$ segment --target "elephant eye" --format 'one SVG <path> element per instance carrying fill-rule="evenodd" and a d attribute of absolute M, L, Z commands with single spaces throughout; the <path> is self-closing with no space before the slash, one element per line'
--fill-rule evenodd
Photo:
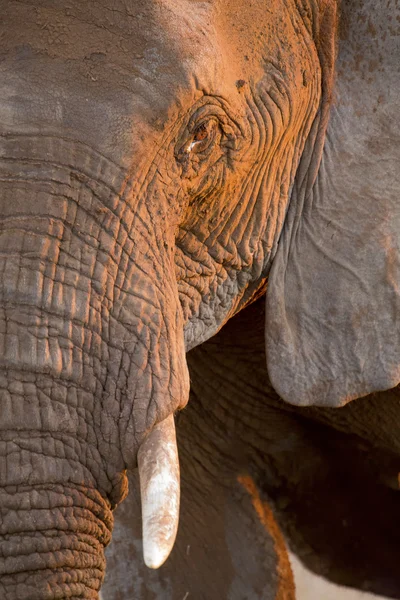
<path fill-rule="evenodd" d="M 218 126 L 217 122 L 213 118 L 211 120 L 204 122 L 197 126 L 193 133 L 191 138 L 191 142 L 188 147 L 187 151 L 190 152 L 202 153 L 206 151 L 216 139 L 218 131 Z"/>
<path fill-rule="evenodd" d="M 205 124 L 201 124 L 196 130 L 193 137 L 193 141 L 195 142 L 199 142 L 204 140 L 208 135 L 208 133 L 207 128 Z"/>

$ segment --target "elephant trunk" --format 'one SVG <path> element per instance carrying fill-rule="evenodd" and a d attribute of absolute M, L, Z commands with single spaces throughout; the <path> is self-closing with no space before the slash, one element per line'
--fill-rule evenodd
<path fill-rule="evenodd" d="M 1 516 L 0 523 L 0 597 L 5 600 L 48 600 L 70 598 L 84 598 L 97 599 L 104 574 L 105 564 L 103 550 L 110 540 L 113 519 L 109 504 L 93 486 L 93 480 L 78 463 L 74 468 L 72 440 L 68 444 L 31 433 L 14 432 L 8 436 L 2 436 L 1 448 L 0 497 Z"/>
<path fill-rule="evenodd" d="M 134 190 L 135 180 L 128 182 L 126 172 L 95 152 L 74 141 L 11 135 L 0 139 L 0 333 L 0 368 L 46 373 L 79 386 L 100 398 L 107 398 L 108 408 L 127 442 L 123 449 L 125 461 L 132 467 L 136 460 L 137 444 L 153 426 L 187 403 L 189 383 L 184 347 L 182 313 L 177 292 L 174 257 L 173 228 L 166 228 L 168 207 L 160 191 L 143 185 L 142 196 Z M 108 438 L 116 432 L 108 432 Z"/>
<path fill-rule="evenodd" d="M 43 51 L 43 28 L 36 18 L 20 12 L 16 2 L 7 2 L 7 14 L 14 23 L 13 36 L 4 43 L 7 57 L 0 88 L 0 455 L 0 531 L 4 544 L 0 596 L 11 600 L 74 597 L 95 598 L 102 575 L 102 547 L 107 543 L 111 524 L 110 511 L 125 497 L 125 468 L 135 468 L 140 445 L 152 446 L 152 431 L 160 444 L 172 436 L 160 434 L 156 428 L 187 403 L 189 391 L 182 316 L 175 271 L 175 235 L 184 201 L 176 202 L 176 180 L 181 168 L 175 163 L 175 173 L 161 173 L 160 130 L 147 89 L 135 75 L 132 88 L 109 60 L 104 87 L 86 74 L 86 52 L 65 56 Z M 161 471 L 156 460 L 142 469 L 143 488 L 147 499 L 148 562 L 153 566 L 160 564 L 172 543 L 176 527 L 165 525 L 172 513 L 176 522 L 178 510 L 176 451 L 165 452 Z M 104 58 L 104 44 L 90 8 L 84 37 L 91 48 L 90 61 Z M 154 493 L 153 477 L 165 475 L 170 465 L 175 472 L 164 492 L 174 491 L 174 510 L 163 512 L 164 504 Z M 75 29 L 77 16 L 60 6 L 55 17 Z M 172 159 L 173 141 L 163 141 Z M 153 527 L 155 518 L 162 526 Z"/>
<path fill-rule="evenodd" d="M 120 169 L 77 143 L 8 135 L 1 139 L 0 188 L 0 515 L 0 598 L 7 600 L 39 600 L 60 598 L 97 598 L 104 570 L 103 549 L 110 539 L 113 509 L 126 494 L 125 468 L 135 466 L 139 447 L 154 428 L 169 417 L 188 400 L 188 378 L 184 348 L 182 319 L 173 271 L 172 243 L 167 234 L 158 236 L 153 224 L 163 202 L 147 203 L 133 193 Z M 153 567 L 166 557 L 173 541 L 177 526 L 150 528 L 154 514 L 163 526 L 171 516 L 156 509 L 164 504 L 152 495 L 151 480 L 159 465 L 153 461 L 153 467 L 144 468 L 149 509 L 149 562 Z M 179 500 L 174 475 L 174 524 Z M 177 459 L 168 455 L 164 465 L 175 467 Z"/>

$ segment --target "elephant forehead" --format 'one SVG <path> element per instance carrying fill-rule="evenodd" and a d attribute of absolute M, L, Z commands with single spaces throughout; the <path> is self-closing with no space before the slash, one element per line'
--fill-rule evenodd
<path fill-rule="evenodd" d="M 22 59 L 27 58 L 29 48 L 36 55 L 66 61 L 65 70 L 71 69 L 87 76 L 88 71 L 104 84 L 130 87 L 134 92 L 135 80 L 142 78 L 153 85 L 161 87 L 172 75 L 176 83 L 188 76 L 186 66 L 190 66 L 191 71 L 201 64 L 205 70 L 211 56 L 216 59 L 215 36 L 213 32 L 213 5 L 206 3 L 189 3 L 183 0 L 172 2 L 139 1 L 121 2 L 91 2 L 87 0 L 66 2 L 62 0 L 51 2 L 43 0 L 20 3 L 6 0 L 7 27 L 2 33 L 1 47 L 4 54 L 14 53 Z M 83 61 L 84 65 L 75 64 Z"/>
<path fill-rule="evenodd" d="M 295 54 L 295 42 L 289 41 L 292 30 L 285 32 L 291 20 L 284 0 L 273 0 L 266 6 L 264 0 L 234 0 L 232 7 L 227 0 L 198 1 L 194 0 L 123 0 L 91 2 L 87 0 L 27 0 L 23 3 L 5 0 L 7 23 L 0 42 L 0 54 L 7 58 L 2 63 L 2 86 L 0 92 L 0 119 L 10 131 L 30 134 L 41 133 L 56 135 L 60 132 L 96 148 L 123 167 L 130 168 L 132 159 L 143 154 L 146 145 L 153 147 L 159 143 L 163 131 L 182 117 L 203 94 L 222 96 L 240 112 L 243 101 L 236 87 L 238 81 L 255 81 L 262 78 L 265 60 L 272 61 L 279 56 L 280 65 L 290 64 L 281 55 Z M 279 32 L 286 42 L 280 43 Z"/>
<path fill-rule="evenodd" d="M 59 131 L 100 150 L 122 166 L 128 167 L 133 154 L 142 152 L 144 142 L 154 144 L 165 126 L 180 117 L 183 109 L 190 107 L 203 93 L 203 88 L 215 87 L 213 80 L 218 79 L 215 66 L 220 64 L 215 34 L 212 30 L 211 5 L 198 6 L 179 15 L 179 7 L 151 1 L 119 2 L 58 1 L 18 2 L 6 0 L 7 27 L 3 30 L 0 42 L 0 55 L 2 59 L 2 84 L 0 92 L 0 114 L 7 131 L 31 134 L 40 133 L 57 135 Z M 201 90 L 195 81 L 200 72 L 203 83 Z"/>

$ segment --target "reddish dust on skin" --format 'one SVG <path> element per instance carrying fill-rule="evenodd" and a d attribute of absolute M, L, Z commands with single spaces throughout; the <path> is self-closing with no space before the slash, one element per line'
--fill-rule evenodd
<path fill-rule="evenodd" d="M 254 480 L 248 475 L 242 475 L 237 478 L 238 483 L 244 488 L 251 498 L 251 502 L 260 521 L 268 533 L 272 538 L 274 542 L 274 548 L 278 559 L 277 570 L 279 577 L 279 587 L 277 591 L 276 600 L 291 600 L 293 597 L 293 591 L 287 581 L 287 573 L 292 573 L 290 564 L 288 554 L 282 550 L 285 546 L 285 541 L 274 518 L 273 514 L 267 503 L 263 502 L 260 496 Z"/>

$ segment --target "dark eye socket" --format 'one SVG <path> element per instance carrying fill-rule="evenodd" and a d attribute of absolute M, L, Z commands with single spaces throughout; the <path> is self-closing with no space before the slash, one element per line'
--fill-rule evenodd
<path fill-rule="evenodd" d="M 193 141 L 195 142 L 199 142 L 204 140 L 208 137 L 209 133 L 209 131 L 206 124 L 204 123 L 195 129 L 193 136 Z"/>
<path fill-rule="evenodd" d="M 191 138 L 191 143 L 189 147 L 189 152 L 203 153 L 208 150 L 211 150 L 211 147 L 215 144 L 213 144 L 216 139 L 218 131 L 218 123 L 213 119 L 204 122 L 197 126 L 193 132 Z"/>
<path fill-rule="evenodd" d="M 212 154 L 215 148 L 220 147 L 223 137 L 223 130 L 220 122 L 218 118 L 213 116 L 203 119 L 199 124 L 189 124 L 184 134 L 184 141 L 180 143 L 175 153 L 176 159 L 180 162 L 186 162 L 190 156 L 197 155 L 195 160 L 198 162 L 207 160 Z"/>

